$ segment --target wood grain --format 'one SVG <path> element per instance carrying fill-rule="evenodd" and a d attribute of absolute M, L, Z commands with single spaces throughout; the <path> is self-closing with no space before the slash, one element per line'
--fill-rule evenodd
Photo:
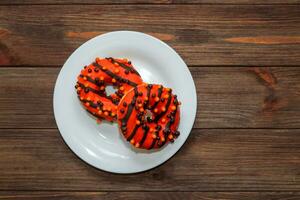
<path fill-rule="evenodd" d="M 299 191 L 300 187 L 300 138 L 299 129 L 279 130 L 257 129 L 253 130 L 245 129 L 194 129 L 181 150 L 170 160 L 164 164 L 152 170 L 143 173 L 127 175 L 110 174 L 93 168 L 86 164 L 75 156 L 63 142 L 58 130 L 54 129 L 0 129 L 0 190 L 18 190 L 95 191 Z"/>
<path fill-rule="evenodd" d="M 7 0 L 1 0 L 0 5 L 9 5 L 11 4 L 16 5 L 29 4 L 27 5 L 38 4 L 81 4 L 79 5 L 86 4 L 91 4 L 95 5 L 108 4 L 253 4 L 265 4 L 263 5 L 270 4 L 295 4 L 300 3 L 300 1 L 298 0 L 121 0 L 117 1 L 103 0 L 87 0 L 83 1 L 79 0 L 28 0 L 13 0 L 15 1 Z"/>
<path fill-rule="evenodd" d="M 300 37 L 299 33 L 300 25 L 300 5 L 178 5 L 125 5 L 121 6 L 109 5 L 66 5 L 62 6 L 56 5 L 33 5 L 29 6 L 0 6 L 0 65 L 31 65 L 38 66 L 61 65 L 74 50 L 84 42 L 95 36 L 106 32 L 118 30 L 128 30 L 141 31 L 157 37 L 171 45 L 184 59 L 190 65 L 210 65 L 275 66 L 283 66 L 300 65 Z"/>
<path fill-rule="evenodd" d="M 191 67 L 190 69 L 194 79 L 197 90 L 198 102 L 198 107 L 196 120 L 194 126 L 196 128 L 300 128 L 300 68 L 270 67 L 272 68 L 254 67 Z M 52 102 L 53 96 L 54 84 L 60 68 L 0 68 L 0 88 L 2 89 L 0 95 L 0 128 L 56 128 L 53 112 Z"/>
<path fill-rule="evenodd" d="M 0 199 L 19 200 L 29 199 L 32 200 L 65 200 L 69 199 L 76 200 L 94 200 L 98 199 L 107 200 L 117 200 L 121 199 L 132 200 L 139 200 L 144 199 L 148 200 L 153 199 L 178 200 L 186 199 L 209 200 L 241 200 L 239 199 L 248 200 L 258 199 L 269 200 L 298 200 L 300 197 L 300 192 L 218 192 L 214 193 L 210 192 L 0 192 Z"/>

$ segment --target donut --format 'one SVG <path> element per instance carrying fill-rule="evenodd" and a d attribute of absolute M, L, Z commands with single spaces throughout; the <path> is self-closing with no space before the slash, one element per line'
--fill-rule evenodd
<path fill-rule="evenodd" d="M 180 119 L 180 103 L 178 100 L 176 95 L 172 94 L 172 89 L 163 87 L 162 85 L 154 84 L 148 84 L 144 83 L 133 88 L 125 94 L 118 105 L 117 114 L 117 121 L 121 131 L 126 140 L 131 143 L 134 147 L 139 148 L 148 149 L 159 148 L 168 142 L 174 142 L 174 139 L 178 137 L 180 133 L 177 130 Z"/>
<path fill-rule="evenodd" d="M 78 97 L 87 111 L 91 114 L 96 117 L 100 120 L 104 119 L 110 121 L 116 121 L 117 106 L 120 100 L 126 92 L 133 88 L 142 83 L 141 77 L 137 71 L 133 67 L 130 61 L 126 59 L 116 59 L 111 57 L 102 59 L 96 58 L 95 62 L 89 65 L 84 67 L 80 74 L 77 78 L 77 82 L 75 86 L 77 91 Z M 108 95 L 105 90 L 108 85 L 112 85 L 116 90 L 116 92 Z"/>

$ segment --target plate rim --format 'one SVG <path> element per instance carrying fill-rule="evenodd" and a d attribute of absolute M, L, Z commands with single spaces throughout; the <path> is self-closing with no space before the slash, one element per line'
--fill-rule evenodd
<path fill-rule="evenodd" d="M 194 80 L 190 71 L 187 65 L 179 54 L 173 48 L 163 41 L 151 35 L 141 32 L 126 30 L 120 30 L 114 31 L 104 33 L 96 36 L 86 41 L 79 46 L 71 53 L 62 66 L 56 78 L 54 87 L 53 92 L 53 109 L 55 121 L 58 130 L 63 140 L 66 145 L 75 155 L 78 158 L 87 164 L 98 170 L 103 171 L 107 173 L 120 174 L 136 174 L 144 172 L 151 170 L 160 166 L 169 160 L 176 155 L 186 142 L 191 133 L 195 122 L 197 111 L 197 95 L 196 86 Z M 191 115 L 193 121 L 190 128 L 189 126 L 186 137 L 183 141 L 173 153 L 169 157 L 158 162 L 153 166 L 145 168 L 138 170 L 126 172 L 124 171 L 111 171 L 100 167 L 93 163 L 89 162 L 89 160 L 83 156 L 81 154 L 76 148 L 73 148 L 72 142 L 68 142 L 68 140 L 61 131 L 61 129 L 58 123 L 55 108 L 55 98 L 58 85 L 58 80 L 61 73 L 66 64 L 71 59 L 72 55 L 76 53 L 81 48 L 91 43 L 99 38 L 115 34 L 125 34 L 136 34 L 144 36 L 154 40 L 164 46 L 170 51 L 183 63 L 188 75 L 192 81 L 192 88 L 189 88 L 193 91 L 194 97 L 195 107 L 194 112 L 192 117 Z"/>

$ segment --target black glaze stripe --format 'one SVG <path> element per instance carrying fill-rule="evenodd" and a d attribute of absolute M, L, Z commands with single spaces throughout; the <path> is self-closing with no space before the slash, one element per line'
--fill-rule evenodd
<path fill-rule="evenodd" d="M 158 97 L 160 100 L 162 93 L 162 89 L 164 88 L 160 87 L 159 86 L 158 93 Z M 152 107 L 153 111 L 155 109 L 160 101 L 156 102 L 155 103 Z"/>
<path fill-rule="evenodd" d="M 132 67 L 130 67 L 126 65 L 115 60 L 115 59 L 111 57 L 107 59 L 110 61 L 110 59 L 112 63 L 118 63 L 120 67 L 121 67 L 126 70 L 131 71 L 136 74 L 140 76 L 140 74 Z"/>
<path fill-rule="evenodd" d="M 140 146 L 142 146 L 147 137 L 149 129 L 147 128 L 148 129 L 144 129 L 144 134 L 140 142 Z"/>
<path fill-rule="evenodd" d="M 149 150 L 152 149 L 155 145 L 157 141 L 157 139 L 153 139 L 151 146 L 147 149 Z"/>
<path fill-rule="evenodd" d="M 84 90 L 85 89 L 87 89 L 92 92 L 100 96 L 105 97 L 107 96 L 105 94 L 98 91 L 94 89 L 89 87 L 85 87 L 84 84 L 83 84 L 79 82 L 78 81 L 78 85 Z"/>
<path fill-rule="evenodd" d="M 95 80 L 88 76 L 84 76 L 87 78 L 87 81 L 92 83 L 98 86 L 103 86 L 95 81 Z M 84 77 L 81 73 L 80 76 L 81 78 L 85 78 Z"/>
<path fill-rule="evenodd" d="M 93 113 L 90 111 L 86 109 L 87 112 L 96 117 L 100 119 L 104 119 L 104 118 L 98 115 Z"/>
<path fill-rule="evenodd" d="M 125 79 L 115 74 L 109 70 L 108 69 L 104 70 L 103 71 L 102 66 L 95 62 L 94 61 L 93 65 L 98 68 L 109 76 L 116 79 L 117 81 L 125 83 L 134 87 L 138 86 L 137 85 L 137 84 L 127 79 Z"/>
<path fill-rule="evenodd" d="M 114 102 L 112 97 L 110 96 L 105 95 L 105 94 L 98 91 L 94 89 L 89 87 L 85 87 L 84 84 L 83 84 L 79 82 L 78 83 L 78 84 L 81 88 L 86 89 L 84 88 L 90 89 L 88 90 L 96 94 L 109 100 L 113 103 L 113 104 L 118 105 L 118 102 Z"/>
<path fill-rule="evenodd" d="M 156 122 L 168 111 L 172 98 L 171 94 L 169 94 L 168 100 L 166 106 L 166 111 L 162 112 L 158 115 L 155 117 L 154 121 Z"/>
<path fill-rule="evenodd" d="M 138 125 L 137 124 L 134 128 L 134 129 L 130 135 L 127 139 L 127 141 L 130 141 L 135 135 L 137 131 L 140 126 Z"/>
<path fill-rule="evenodd" d="M 170 126 L 174 123 L 171 123 L 171 120 L 167 122 L 169 123 L 166 124 L 166 128 L 164 129 L 169 130 L 170 128 Z M 162 147 L 166 142 L 168 139 L 165 133 L 163 132 L 165 139 L 164 143 L 163 141 L 161 145 Z M 175 120 L 174 119 L 174 121 L 175 121 Z"/>
<path fill-rule="evenodd" d="M 152 87 L 151 89 L 149 86 L 149 85 L 147 85 L 147 94 L 148 102 L 150 102 L 150 97 Z"/>
<path fill-rule="evenodd" d="M 135 105 L 137 96 L 138 96 L 138 91 L 136 86 L 134 89 L 134 96 L 131 103 L 129 104 L 127 112 L 125 116 L 122 120 L 122 124 L 125 124 L 126 125 L 129 118 L 132 112 Z"/>
<path fill-rule="evenodd" d="M 81 102 L 86 103 L 88 102 L 90 104 L 90 108 L 91 107 L 96 109 L 98 106 L 99 105 L 95 104 L 91 101 L 83 99 L 84 100 L 80 100 Z"/>

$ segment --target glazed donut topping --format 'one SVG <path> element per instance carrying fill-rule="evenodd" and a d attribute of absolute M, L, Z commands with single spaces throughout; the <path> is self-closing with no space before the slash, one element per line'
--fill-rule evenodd
<path fill-rule="evenodd" d="M 139 74 L 133 67 L 131 64 L 131 62 L 126 59 L 119 59 L 109 58 L 101 59 L 97 58 L 93 63 L 89 65 L 84 67 L 77 79 L 78 80 L 76 86 L 78 96 L 88 112 L 95 116 L 99 119 L 105 119 L 109 121 L 112 121 L 116 119 L 116 112 L 117 106 L 121 98 L 127 91 L 143 82 Z M 112 94 L 108 95 L 105 90 L 107 85 L 111 85 L 116 88 L 116 92 Z"/>
<path fill-rule="evenodd" d="M 179 132 L 177 130 L 180 117 L 179 102 L 176 95 L 173 95 L 171 88 L 164 88 L 162 85 L 142 84 L 131 90 L 124 96 L 119 104 L 117 113 L 119 126 L 125 138 L 133 145 L 138 148 L 150 149 L 155 148 L 159 148 L 169 141 L 172 142 L 179 136 Z"/>
<path fill-rule="evenodd" d="M 77 82 L 75 86 L 78 97 L 87 112 L 96 117 L 98 121 L 103 120 L 113 121 L 117 120 L 120 129 L 125 139 L 136 148 L 151 149 L 160 148 L 169 142 L 173 142 L 180 134 L 178 127 L 180 119 L 180 103 L 177 98 L 177 95 L 173 94 L 171 89 L 158 84 L 151 84 L 143 83 L 141 76 L 133 66 L 131 62 L 126 59 L 118 59 L 110 57 L 105 59 L 96 58 L 94 62 L 89 65 L 84 67 L 77 78 Z M 113 86 L 115 89 L 115 93 L 109 94 L 106 91 L 107 86 Z"/>

